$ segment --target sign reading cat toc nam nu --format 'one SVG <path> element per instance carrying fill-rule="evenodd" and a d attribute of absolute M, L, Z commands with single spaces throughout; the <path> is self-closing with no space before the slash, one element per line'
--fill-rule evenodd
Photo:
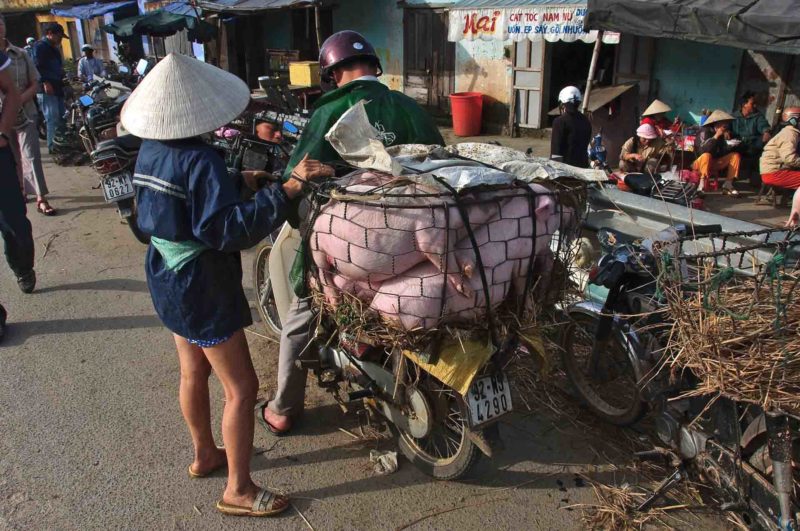
<path fill-rule="evenodd" d="M 488 9 L 454 9 L 449 12 L 449 25 L 448 40 L 454 42 L 464 39 L 469 40 L 505 40 L 521 41 L 525 39 L 569 42 L 578 40 L 591 43 L 597 39 L 597 31 L 584 31 L 584 20 L 587 10 L 585 5 L 564 5 L 551 7 L 538 6 Z M 619 43 L 619 33 L 605 32 L 603 36 L 603 43 L 614 44 Z"/>

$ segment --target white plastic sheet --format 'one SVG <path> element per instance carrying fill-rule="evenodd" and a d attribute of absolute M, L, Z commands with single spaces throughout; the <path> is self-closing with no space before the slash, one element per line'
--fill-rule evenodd
<path fill-rule="evenodd" d="M 397 175 L 403 171 L 400 165 L 393 161 L 380 138 L 379 132 L 371 125 L 365 107 L 365 102 L 362 100 L 345 112 L 326 134 L 325 138 L 345 161 L 356 167 L 375 170 Z"/>

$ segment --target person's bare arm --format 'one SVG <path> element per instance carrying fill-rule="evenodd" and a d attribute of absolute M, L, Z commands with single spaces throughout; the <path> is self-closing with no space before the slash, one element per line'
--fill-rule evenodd
<path fill-rule="evenodd" d="M 293 170 L 289 179 L 283 184 L 283 188 L 287 196 L 291 199 L 302 193 L 303 185 L 308 181 L 324 177 L 332 177 L 336 174 L 333 168 L 318 161 L 309 158 L 307 153 Z"/>
<path fill-rule="evenodd" d="M 18 111 L 20 107 L 20 95 L 13 82 L 7 68 L 6 70 L 0 71 L 0 90 L 4 95 L 2 111 L 0 115 L 0 131 L 8 137 L 13 133 L 13 126 L 16 120 Z M 8 144 L 4 138 L 0 137 L 0 147 L 4 147 Z"/>

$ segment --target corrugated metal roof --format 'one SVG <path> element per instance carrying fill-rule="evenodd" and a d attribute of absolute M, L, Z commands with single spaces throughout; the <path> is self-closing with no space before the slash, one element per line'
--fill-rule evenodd
<path fill-rule="evenodd" d="M 615 99 L 634 87 L 635 83 L 625 84 L 594 88 L 590 91 L 589 102 L 587 108 L 589 112 L 594 112 L 606 105 L 610 103 Z M 558 107 L 548 112 L 549 116 L 556 116 L 561 113 Z"/>
<path fill-rule="evenodd" d="M 538 6 L 578 5 L 582 4 L 586 4 L 586 0 L 458 0 L 452 6 L 453 9 L 496 8 Z"/>
<path fill-rule="evenodd" d="M 249 13 L 274 9 L 309 6 L 314 4 L 316 0 L 198 0 L 199 6 L 210 11 L 232 13 Z"/>
<path fill-rule="evenodd" d="M 134 5 L 137 3 L 133 0 L 126 0 L 110 3 L 100 3 L 96 1 L 90 4 L 81 5 L 68 8 L 52 8 L 51 13 L 55 15 L 68 18 L 89 19 L 109 13 L 126 6 Z"/>

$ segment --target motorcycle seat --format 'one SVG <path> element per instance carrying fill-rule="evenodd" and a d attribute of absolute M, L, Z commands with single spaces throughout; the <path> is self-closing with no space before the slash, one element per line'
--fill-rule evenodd
<path fill-rule="evenodd" d="M 129 135 L 120 136 L 112 139 L 99 142 L 96 146 L 95 150 L 100 150 L 113 147 L 117 147 L 125 151 L 135 151 L 139 150 L 142 142 L 142 139 L 133 135 L 127 134 Z"/>

